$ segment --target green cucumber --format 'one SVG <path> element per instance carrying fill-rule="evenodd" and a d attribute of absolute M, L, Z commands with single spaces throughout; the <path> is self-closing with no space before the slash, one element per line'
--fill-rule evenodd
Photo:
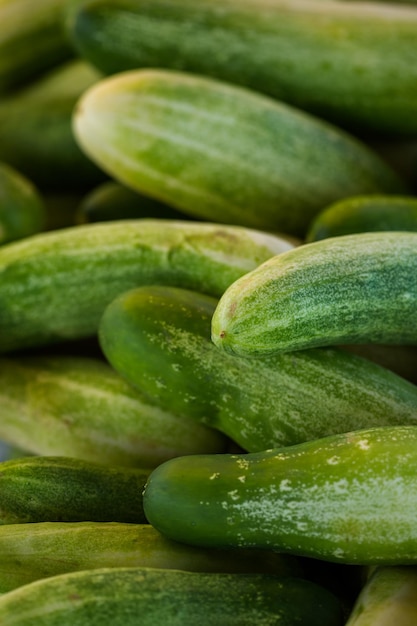
<path fill-rule="evenodd" d="M 382 135 L 391 134 L 407 136 L 417 134 L 417 67 L 415 61 L 415 43 L 417 35 L 417 12 L 415 7 L 377 2 L 322 2 L 318 0 L 216 0 L 85 0 L 66 23 L 72 42 L 79 53 L 107 74 L 141 67 L 166 68 L 202 74 L 248 87 L 311 112 L 340 126 Z"/>
<path fill-rule="evenodd" d="M 75 226 L 33 236 L 21 241 L 8 244 L 0 249 L 0 353 L 8 351 L 95 335 L 104 307 L 119 294 L 138 285 L 153 283 L 174 284 L 219 296 L 234 280 L 274 255 L 294 247 L 282 238 L 241 227 L 204 223 L 193 223 L 185 220 L 137 219 Z"/>
<path fill-rule="evenodd" d="M 173 459 L 161 465 L 151 473 L 144 491 L 144 508 L 148 521 L 158 530 L 171 539 L 195 545 L 219 547 L 233 546 L 266 548 L 346 564 L 376 565 L 417 564 L 417 531 L 415 520 L 417 501 L 416 477 L 417 473 L 417 426 L 398 426 L 366 429 L 316 440 L 290 447 L 249 454 L 198 455 Z"/>
<path fill-rule="evenodd" d="M 166 70 L 134 70 L 100 80 L 82 95 L 73 115 L 73 129 L 79 145 L 88 157 L 115 179 L 136 190 L 167 203 L 190 215 L 212 221 L 230 223 L 298 236 L 303 235 L 313 216 L 324 206 L 344 197 L 367 193 L 403 193 L 404 185 L 390 167 L 363 143 L 333 126 L 304 112 L 250 90 L 206 77 Z"/>
<path fill-rule="evenodd" d="M 42 356 L 6 358 L 0 359 L 0 402 L 1 406 L 0 439 L 36 455 L 66 456 L 107 465 L 129 466 L 142 468 L 153 467 L 165 460 L 179 455 L 201 452 L 213 453 L 225 450 L 225 438 L 219 433 L 169 410 L 162 410 L 136 391 L 115 372 L 107 363 L 95 358 L 56 355 L 50 357 Z"/>
<path fill-rule="evenodd" d="M 417 231 L 417 197 L 409 196 L 388 196 L 373 195 L 369 196 L 357 196 L 341 200 L 325 208 L 317 214 L 310 225 L 306 235 L 306 242 L 312 242 L 331 237 L 364 232 L 385 231 Z"/>
<path fill-rule="evenodd" d="M 219 626 L 254 626 L 273 626 L 342 626 L 340 603 L 330 592 L 307 580 L 259 574 L 209 573 L 191 572 L 152 568 L 128 567 L 124 568 L 102 568 L 59 575 L 25 585 L 0 597 L 0 621 L 3 626 L 57 626 L 98 626 L 104 622 L 117 626 L 156 626 L 166 623 L 170 626 Z"/>
<path fill-rule="evenodd" d="M 306 244 L 266 262 L 230 286 L 221 298 L 212 320 L 212 339 L 218 348 L 241 355 L 258 355 L 280 351 L 287 351 L 338 344 L 417 344 L 417 232 L 386 231 L 345 235 Z"/>
<path fill-rule="evenodd" d="M 321 349 L 279 354 L 257 359 L 233 356 L 218 350 L 210 340 L 210 324 L 218 300 L 187 290 L 157 286 L 136 288 L 119 296 L 106 308 L 99 327 L 99 339 L 104 354 L 115 369 L 153 403 L 177 414 L 192 418 L 226 434 L 243 449 L 252 452 L 293 444 L 340 432 L 379 425 L 417 424 L 417 387 L 379 366 L 341 350 Z"/>
<path fill-rule="evenodd" d="M 86 461 L 70 457 L 31 456 L 8 460 L 0 463 L 0 525 L 25 524 L 40 522 L 79 522 L 83 521 L 141 523 L 146 522 L 143 511 L 142 500 L 142 491 L 150 470 L 111 466 Z"/>
<path fill-rule="evenodd" d="M 151 567 L 201 572 L 216 572 L 267 573 L 283 576 L 299 576 L 304 573 L 301 560 L 294 557 L 266 550 L 252 550 L 238 549 L 222 550 L 198 548 L 169 540 L 148 524 L 85 522 L 48 522 L 0 526 L 0 548 L 2 556 L 0 563 L 0 594 L 36 580 L 69 572 L 106 567 Z M 120 501 L 120 495 L 115 498 Z"/>

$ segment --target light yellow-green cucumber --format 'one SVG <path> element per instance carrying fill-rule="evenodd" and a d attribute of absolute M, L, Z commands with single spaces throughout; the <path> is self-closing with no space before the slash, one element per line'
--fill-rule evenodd
<path fill-rule="evenodd" d="M 73 127 L 76 139 L 86 155 L 112 177 L 132 188 L 165 202 L 190 215 L 212 221 L 236 224 L 299 236 L 303 235 L 311 219 L 322 207 L 347 196 L 368 193 L 400 193 L 404 186 L 390 167 L 362 142 L 320 119 L 254 91 L 205 77 L 175 71 L 146 69 L 126 72 L 100 80 L 82 95 L 73 115 Z"/>
<path fill-rule="evenodd" d="M 2 557 L 0 561 L 0 593 L 5 593 L 25 584 L 44 578 L 69 572 L 106 567 L 151 567 L 201 572 L 217 572 L 268 573 L 283 576 L 303 575 L 303 561 L 294 557 L 267 550 L 233 549 L 204 549 L 169 540 L 148 524 L 88 522 L 48 522 L 0 526 L 0 548 Z"/>
<path fill-rule="evenodd" d="M 274 549 L 278 551 L 346 564 L 376 565 L 417 564 L 417 531 L 415 521 L 417 501 L 416 477 L 417 473 L 417 426 L 366 429 L 319 439 L 294 446 L 248 454 L 198 455 L 173 459 L 161 465 L 151 473 L 144 491 L 144 511 L 149 522 L 167 537 L 193 545 L 220 547 L 253 547 Z"/>
<path fill-rule="evenodd" d="M 0 404 L 1 408 L 0 439 L 36 455 L 67 456 L 111 466 L 117 465 L 143 468 L 154 467 L 166 459 L 185 454 L 201 452 L 213 453 L 225 450 L 225 438 L 219 433 L 169 410 L 161 410 L 121 378 L 106 362 L 93 358 L 55 355 L 50 357 L 42 356 L 7 358 L 0 359 Z"/>
<path fill-rule="evenodd" d="M 267 259 L 283 251 L 291 249 L 293 245 L 282 238 L 242 227 L 177 220 L 137 219 L 75 226 L 33 236 L 21 241 L 8 244 L 0 249 L 0 353 L 32 346 L 94 335 L 105 307 L 120 293 L 142 284 L 173 284 L 219 296 L 235 280 Z"/>
<path fill-rule="evenodd" d="M 25 585 L 0 597 L 0 621 L 3 626 L 88 626 L 98 626 L 104 622 L 117 626 L 160 626 L 165 623 L 171 626 L 219 626 L 254 626 L 343 626 L 340 603 L 330 592 L 307 580 L 262 574 L 187 572 L 182 570 L 134 567 L 119 568 L 102 568 L 59 575 Z"/>
<path fill-rule="evenodd" d="M 108 74 L 141 67 L 166 68 L 202 74 L 246 86 L 309 111 L 338 125 L 384 135 L 389 133 L 407 136 L 417 133 L 417 67 L 415 62 L 417 29 L 417 7 L 403 6 L 395 1 L 390 4 L 379 2 L 333 2 L 314 0 L 177 0 L 84 0 L 68 21 L 68 28 L 72 41 L 79 53 Z"/>
<path fill-rule="evenodd" d="M 378 425 L 417 424 L 417 387 L 380 366 L 341 350 L 331 349 L 316 349 L 277 354 L 257 359 L 231 355 L 217 349 L 210 339 L 210 327 L 217 300 L 188 290 L 158 286 L 136 288 L 119 296 L 106 308 L 99 327 L 99 338 L 104 354 L 115 369 L 153 403 L 177 414 L 197 420 L 226 434 L 243 449 L 252 452 L 298 443 L 332 434 Z"/>
<path fill-rule="evenodd" d="M 266 262 L 230 286 L 221 298 L 212 320 L 212 339 L 218 348 L 241 355 L 256 355 L 338 344 L 417 344 L 417 232 L 387 232 L 348 234 L 306 244 Z"/>

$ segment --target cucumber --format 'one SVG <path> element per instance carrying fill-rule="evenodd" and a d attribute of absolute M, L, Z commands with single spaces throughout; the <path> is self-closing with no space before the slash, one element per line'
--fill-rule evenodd
<path fill-rule="evenodd" d="M 266 262 L 230 286 L 220 300 L 212 321 L 212 340 L 221 349 L 241 355 L 258 355 L 280 351 L 287 351 L 338 344 L 417 344 L 417 283 L 415 279 L 417 271 L 417 232 L 386 232 L 348 234 L 306 244 Z"/>
<path fill-rule="evenodd" d="M 73 130 L 79 145 L 86 155 L 113 178 L 138 191 L 167 203 L 187 214 L 212 221 L 235 224 L 298 236 L 302 236 L 314 215 L 325 206 L 343 197 L 367 193 L 404 193 L 404 185 L 390 167 L 363 143 L 333 126 L 304 112 L 250 90 L 209 78 L 180 72 L 148 69 L 125 72 L 99 81 L 82 95 L 73 115 Z"/>
<path fill-rule="evenodd" d="M 295 557 L 264 550 L 234 549 L 227 550 L 205 549 L 170 541 L 148 524 L 99 522 L 86 521 L 82 522 L 48 522 L 0 526 L 0 548 L 2 556 L 0 563 L 0 593 L 5 593 L 25 584 L 44 578 L 69 572 L 106 567 L 155 567 L 163 569 L 179 569 L 198 572 L 216 572 L 267 573 L 283 576 L 300 576 L 303 572 L 302 563 Z"/>
<path fill-rule="evenodd" d="M 54 355 L 50 357 L 39 356 L 0 359 L 0 402 L 1 406 L 0 439 L 36 455 L 65 456 L 106 465 L 145 468 L 153 467 L 173 456 L 201 452 L 213 453 L 225 450 L 225 438 L 219 433 L 169 410 L 162 410 L 151 403 L 128 384 L 106 363 L 95 358 Z"/>
<path fill-rule="evenodd" d="M 417 412 L 417 387 L 385 369 L 345 351 L 333 349 L 320 349 L 277 354 L 257 359 L 233 356 L 217 349 L 210 339 L 210 327 L 217 300 L 188 290 L 158 286 L 136 288 L 119 296 L 106 308 L 99 327 L 99 342 L 108 360 L 120 374 L 154 404 L 177 414 L 192 418 L 224 433 L 243 449 L 252 452 L 293 444 L 340 432 L 379 425 L 416 424 Z"/>
<path fill-rule="evenodd" d="M 341 612 L 338 600 L 326 590 L 307 580 L 258 574 L 203 573 L 151 568 L 131 567 L 127 568 L 103 568 L 59 575 L 23 586 L 0 597 L 0 620 L 3 626 L 63 626 L 97 626 L 105 621 L 115 626 L 158 626 L 164 623 L 174 626 L 219 626 L 254 626 L 270 626 L 276 624 L 283 626 L 342 626 Z"/>
<path fill-rule="evenodd" d="M 417 564 L 417 530 L 415 526 L 417 454 L 417 426 L 397 426 L 366 429 L 319 439 L 283 449 L 273 449 L 252 454 L 198 455 L 173 459 L 159 466 L 151 473 L 144 491 L 144 508 L 147 519 L 158 530 L 173 540 L 209 547 L 253 547 L 274 549 L 280 552 L 349 564 L 376 565 Z"/>
<path fill-rule="evenodd" d="M 80 54 L 108 74 L 142 67 L 165 68 L 201 74 L 245 86 L 296 106 L 351 130 L 381 135 L 415 136 L 417 131 L 417 67 L 415 62 L 415 43 L 417 35 L 417 12 L 415 7 L 377 2 L 332 2 L 316 0 L 242 0 L 101 0 L 85 0 L 66 22 L 72 42 Z"/>
<path fill-rule="evenodd" d="M 15 240 L 23 238 L 42 231 L 46 225 L 46 207 L 41 195 L 31 181 L 16 170 L 5 163 L 0 163 L 0 245 Z"/>
<path fill-rule="evenodd" d="M 175 284 L 219 296 L 234 280 L 274 255 L 292 248 L 292 244 L 282 238 L 240 227 L 205 223 L 192 223 L 184 220 L 138 219 L 75 226 L 33 236 L 22 241 L 8 244 L 0 249 L 0 352 L 4 352 L 95 335 L 100 318 L 106 305 L 120 293 L 141 284 L 156 283 Z"/>
<path fill-rule="evenodd" d="M 33 456 L 8 460 L 0 463 L 0 525 L 23 524 L 42 522 L 111 522 L 142 523 L 146 522 L 143 511 L 142 500 L 142 491 L 150 470 L 111 466 L 86 461 L 70 457 Z"/>
<path fill-rule="evenodd" d="M 409 196 L 386 196 L 373 195 L 369 196 L 356 196 L 339 201 L 325 208 L 317 214 L 310 225 L 306 235 L 306 242 L 312 242 L 331 237 L 364 232 L 385 231 L 417 231 L 417 197 Z"/>

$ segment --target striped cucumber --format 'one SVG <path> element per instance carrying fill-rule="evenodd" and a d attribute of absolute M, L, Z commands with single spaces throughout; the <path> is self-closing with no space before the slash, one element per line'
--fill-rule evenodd
<path fill-rule="evenodd" d="M 326 239 L 301 246 L 279 257 L 275 257 L 233 284 L 221 298 L 212 320 L 212 339 L 218 348 L 241 355 L 255 355 L 337 344 L 363 344 L 367 343 L 394 344 L 417 344 L 417 232 L 389 232 L 359 233 Z"/>
<path fill-rule="evenodd" d="M 312 0 L 198 0 L 84 0 L 68 21 L 68 28 L 72 41 L 79 53 L 107 74 L 141 67 L 168 68 L 202 74 L 246 86 L 309 111 L 340 126 L 383 135 L 392 134 L 417 135 L 417 67 L 415 61 L 415 43 L 417 35 L 417 8 L 378 2 L 333 2 Z"/>
<path fill-rule="evenodd" d="M 370 565 L 417 564 L 417 531 L 415 520 L 417 501 L 417 426 L 398 426 L 367 429 L 320 439 L 290 447 L 249 454 L 228 455 L 198 455 L 173 459 L 161 465 L 151 473 L 144 494 L 144 511 L 150 523 L 169 538 L 195 545 L 220 547 L 233 546 L 266 548 L 340 563 Z"/>
<path fill-rule="evenodd" d="M 362 142 L 320 119 L 254 91 L 205 77 L 167 70 L 134 70 L 100 80 L 82 95 L 72 117 L 75 138 L 88 157 L 114 178 L 132 188 L 165 202 L 190 215 L 213 221 L 233 224 L 302 236 L 314 215 L 324 206 L 344 197 L 366 193 L 403 193 L 405 187 L 390 167 Z"/>
<path fill-rule="evenodd" d="M 241 227 L 187 221 L 138 219 L 75 226 L 33 236 L 22 241 L 8 244 L 0 249 L 0 352 L 94 335 L 105 306 L 120 293 L 138 285 L 153 283 L 174 284 L 219 296 L 234 280 L 274 255 L 294 247 L 289 242 L 279 237 Z"/>
<path fill-rule="evenodd" d="M 2 557 L 0 561 L 0 593 L 4 593 L 35 580 L 70 572 L 105 567 L 150 567 L 200 572 L 268 573 L 283 576 L 299 576 L 303 574 L 302 561 L 295 557 L 266 550 L 232 549 L 207 549 L 190 546 L 169 540 L 148 524 L 85 522 L 50 522 L 0 526 L 0 548 Z"/>
<path fill-rule="evenodd" d="M 145 468 L 155 466 L 167 459 L 184 454 L 202 452 L 213 453 L 225 450 L 225 440 L 220 434 L 190 419 L 180 416 L 169 409 L 163 410 L 151 403 L 128 384 L 106 363 L 96 358 L 56 355 L 51 357 L 43 356 L 0 358 L 0 402 L 1 406 L 0 439 L 36 455 L 68 456 L 87 461 L 110 465 Z"/>
<path fill-rule="evenodd" d="M 278 354 L 256 359 L 234 356 L 218 350 L 210 340 L 210 323 L 218 300 L 187 290 L 157 286 L 148 286 L 129 291 L 115 299 L 106 309 L 99 328 L 99 338 L 104 354 L 115 369 L 153 403 L 177 414 L 187 416 L 225 433 L 243 449 L 252 452 L 293 444 L 340 432 L 379 425 L 417 424 L 417 387 L 379 366 L 341 350 L 320 349 Z"/>
<path fill-rule="evenodd" d="M 122 568 L 102 568 L 59 575 L 23 586 L 0 597 L 0 621 L 3 626 L 55 626 L 98 626 L 104 622 L 117 626 L 160 626 L 165 623 L 171 626 L 219 626 L 254 626 L 270 626 L 278 623 L 282 626 L 342 626 L 340 603 L 330 592 L 307 580 L 259 574 L 207 573 L 135 567 Z"/>

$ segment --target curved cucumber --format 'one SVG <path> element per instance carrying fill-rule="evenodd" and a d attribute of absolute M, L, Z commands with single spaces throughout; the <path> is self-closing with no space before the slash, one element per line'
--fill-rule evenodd
<path fill-rule="evenodd" d="M 210 324 L 217 300 L 202 294 L 176 288 L 149 286 L 129 291 L 115 299 L 106 309 L 99 328 L 99 338 L 104 353 L 115 369 L 153 403 L 177 414 L 186 416 L 220 430 L 247 451 L 260 451 L 272 447 L 288 445 L 340 432 L 384 424 L 417 424 L 417 387 L 379 366 L 346 352 L 333 349 L 308 350 L 274 355 L 257 359 L 233 356 L 218 350 L 210 340 Z"/>
<path fill-rule="evenodd" d="M 366 429 L 312 441 L 287 448 L 242 455 L 199 455 L 173 459 L 161 465 L 152 472 L 144 491 L 144 509 L 149 522 L 162 533 L 175 540 L 202 546 L 230 546 L 269 548 L 279 551 L 342 563 L 373 564 L 417 564 L 417 530 L 415 526 L 417 454 L 417 426 Z"/>
<path fill-rule="evenodd" d="M 187 221 L 137 219 L 75 226 L 33 236 L 22 241 L 8 244 L 0 249 L 0 353 L 63 340 L 95 335 L 104 307 L 120 293 L 142 284 L 156 283 L 174 284 L 219 296 L 236 279 L 272 256 L 294 246 L 280 237 L 240 227 Z"/>
<path fill-rule="evenodd" d="M 225 450 L 224 436 L 178 414 L 169 409 L 163 410 L 151 403 L 128 384 L 105 362 L 87 357 L 54 356 L 48 357 L 28 357 L 0 359 L 0 402 L 1 406 L 0 439 L 37 455 L 67 456 L 108 465 L 130 466 L 142 468 L 153 467 L 165 460 L 179 455 L 201 452 L 213 453 Z"/>
<path fill-rule="evenodd" d="M 255 355 L 337 344 L 363 344 L 367 343 L 396 344 L 417 344 L 417 232 L 374 232 L 334 237 L 300 246 L 286 254 L 272 259 L 234 283 L 221 298 L 212 321 L 212 339 L 220 349 L 242 355 Z"/>
<path fill-rule="evenodd" d="M 324 2 L 312 0 L 276 0 L 261 3 L 257 0 L 198 0 L 87 0 L 82 3 L 67 22 L 72 41 L 79 53 L 108 74 L 141 67 L 162 67 L 202 74 L 246 86 L 315 113 L 319 117 L 332 120 L 338 125 L 383 134 L 417 135 L 417 69 L 414 60 L 417 29 L 417 12 L 415 8 L 377 2 Z"/>
<path fill-rule="evenodd" d="M 3 626 L 31 626 L 35 623 L 41 626 L 77 626 L 81 625 L 96 626 L 106 621 L 115 626 L 137 626 L 139 618 L 141 626 L 159 626 L 164 623 L 174 626 L 217 626 L 221 624 L 225 626 L 270 626 L 279 622 L 280 626 L 342 626 L 341 612 L 339 603 L 332 594 L 315 584 L 305 580 L 257 574 L 202 573 L 150 568 L 131 567 L 127 568 L 102 568 L 60 575 L 25 585 L 0 597 L 0 620 Z"/>
<path fill-rule="evenodd" d="M 132 188 L 161 200 L 190 215 L 217 222 L 229 223 L 302 236 L 313 216 L 324 206 L 344 197 L 366 193 L 403 193 L 404 187 L 393 170 L 363 143 L 321 120 L 273 99 L 237 86 L 192 74 L 164 70 L 136 70 L 100 80 L 82 95 L 73 117 L 73 126 L 76 139 L 86 154 L 112 177 Z"/>

